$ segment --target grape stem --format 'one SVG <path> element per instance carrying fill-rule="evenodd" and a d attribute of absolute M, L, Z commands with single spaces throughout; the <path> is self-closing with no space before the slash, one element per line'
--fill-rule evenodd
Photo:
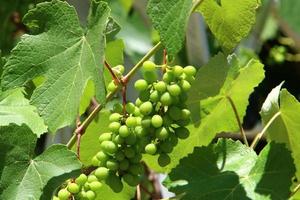
<path fill-rule="evenodd" d="M 278 116 L 280 116 L 281 113 L 279 112 L 277 112 L 268 122 L 263 129 L 259 134 L 257 134 L 252 143 L 250 147 L 253 149 L 255 149 L 255 148 L 260 140 L 263 136 L 267 130 L 275 120 Z"/>
<path fill-rule="evenodd" d="M 137 185 L 136 190 L 136 198 L 137 200 L 141 200 L 141 192 L 140 185 L 141 184 Z"/>
<path fill-rule="evenodd" d="M 241 136 L 243 140 L 245 145 L 248 147 L 249 147 L 249 144 L 247 140 L 247 137 L 243 128 L 242 125 L 237 109 L 231 97 L 227 96 L 226 97 L 228 100 L 234 112 L 238 125 L 240 130 Z"/>
<path fill-rule="evenodd" d="M 112 79 L 113 79 L 115 84 L 118 85 L 120 85 L 120 81 L 121 82 L 114 72 L 112 68 L 108 63 L 107 61 L 104 61 L 104 64 L 110 73 L 112 77 Z"/>
<path fill-rule="evenodd" d="M 298 184 L 293 190 L 291 194 L 290 193 L 290 197 L 291 197 L 297 193 L 300 189 L 300 184 Z"/>
<path fill-rule="evenodd" d="M 68 141 L 67 146 L 70 150 L 73 147 L 76 141 L 76 137 L 79 132 L 82 136 L 84 134 L 86 129 L 97 115 L 104 107 L 106 103 L 110 101 L 119 90 L 120 88 L 121 87 L 117 87 L 116 89 L 108 94 L 107 95 L 105 100 L 103 104 L 98 104 L 85 120 L 84 120 L 80 126 L 76 128 L 70 140 Z M 161 48 L 162 44 L 163 43 L 159 42 L 137 63 L 122 79 L 122 81 L 121 81 L 123 85 L 128 83 L 128 82 L 131 78 L 142 65 L 144 62 L 148 60 Z"/>
<path fill-rule="evenodd" d="M 80 149 L 81 135 L 82 135 L 79 131 L 77 134 L 77 142 L 76 147 L 77 149 L 76 150 L 78 159 L 80 160 Z M 76 124 L 77 129 L 81 124 L 80 117 L 77 117 Z"/>
<path fill-rule="evenodd" d="M 123 111 L 123 115 L 126 116 L 126 102 L 127 104 L 126 96 L 127 86 L 127 82 L 125 85 L 123 82 L 122 91 L 122 99 Z"/>

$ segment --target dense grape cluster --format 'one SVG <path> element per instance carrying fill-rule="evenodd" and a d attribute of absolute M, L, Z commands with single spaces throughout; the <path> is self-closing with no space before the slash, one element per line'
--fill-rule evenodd
<path fill-rule="evenodd" d="M 189 131 L 186 127 L 190 122 L 190 112 L 186 105 L 187 93 L 190 88 L 196 72 L 195 68 L 191 66 L 183 67 L 179 66 L 169 67 L 165 66 L 162 80 L 158 80 L 157 69 L 162 66 L 156 66 L 153 62 L 145 61 L 142 70 L 143 79 L 137 80 L 134 85 L 135 89 L 140 93 L 135 103 L 128 102 L 124 109 L 122 104 L 118 103 L 114 105 L 113 111 L 109 118 L 110 123 L 109 128 L 110 132 L 102 133 L 99 137 L 100 148 L 98 153 L 92 159 L 92 165 L 97 168 L 88 176 L 82 174 L 74 181 L 70 181 L 65 188 L 59 191 L 57 199 L 62 200 L 68 199 L 72 195 L 77 199 L 84 199 L 91 200 L 96 198 L 97 192 L 101 187 L 103 182 L 111 187 L 113 191 L 120 192 L 123 187 L 122 180 L 132 187 L 138 185 L 144 170 L 142 163 L 142 154 L 158 155 L 158 164 L 163 167 L 170 163 L 170 159 L 169 154 L 177 144 L 179 139 L 186 139 L 189 135 Z M 112 81 L 108 86 L 108 90 L 112 91 L 116 89 L 117 85 Z M 123 66 L 114 68 L 120 77 L 124 71 Z"/>

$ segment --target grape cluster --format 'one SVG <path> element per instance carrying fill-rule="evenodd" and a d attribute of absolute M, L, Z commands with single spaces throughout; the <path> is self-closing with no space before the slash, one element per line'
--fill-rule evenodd
<path fill-rule="evenodd" d="M 189 135 L 189 131 L 186 127 L 190 122 L 190 112 L 186 106 L 187 94 L 190 88 L 196 72 L 195 68 L 191 66 L 183 67 L 177 65 L 171 68 L 167 66 L 163 75 L 162 80 L 157 80 L 157 75 L 156 68 L 158 67 L 152 62 L 148 61 L 143 64 L 142 74 L 144 79 L 137 80 L 135 83 L 135 89 L 139 91 L 139 97 L 136 101 L 136 105 L 139 108 L 141 120 L 140 131 L 144 132 L 145 137 L 147 137 L 147 143 L 144 148 L 144 152 L 151 155 L 158 155 L 158 164 L 163 167 L 170 163 L 170 158 L 168 155 L 178 143 L 178 139 L 186 139 Z"/>

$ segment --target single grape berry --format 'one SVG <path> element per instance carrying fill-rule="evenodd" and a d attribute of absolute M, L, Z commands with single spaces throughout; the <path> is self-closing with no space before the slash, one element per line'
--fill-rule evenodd
<path fill-rule="evenodd" d="M 188 76 L 195 76 L 196 72 L 196 68 L 192 66 L 187 66 L 183 68 L 183 72 Z"/>
<path fill-rule="evenodd" d="M 134 179 L 134 175 L 130 174 L 126 174 L 123 176 L 123 180 L 129 185 L 133 187 L 138 185 L 139 181 L 135 178 Z"/>
<path fill-rule="evenodd" d="M 98 181 L 96 181 L 89 184 L 91 190 L 95 192 L 99 192 L 100 188 L 101 190 L 102 185 L 103 184 Z"/>
<path fill-rule="evenodd" d="M 151 102 L 147 101 L 147 102 L 142 103 L 139 108 L 141 113 L 141 114 L 146 115 L 150 114 L 152 112 L 153 108 L 153 106 Z"/>
<path fill-rule="evenodd" d="M 68 190 L 64 189 L 61 189 L 58 193 L 58 198 L 61 200 L 68 200 L 71 194 L 70 194 Z"/>
<path fill-rule="evenodd" d="M 128 169 L 129 167 L 129 161 L 126 159 L 125 159 L 121 161 L 119 165 L 119 168 L 124 171 Z"/>
<path fill-rule="evenodd" d="M 104 167 L 100 167 L 96 169 L 94 174 L 95 174 L 96 177 L 100 180 L 105 180 L 109 175 L 109 169 L 108 169 Z"/>
<path fill-rule="evenodd" d="M 75 183 L 76 183 L 82 186 L 83 185 L 85 184 L 87 180 L 87 176 L 84 174 L 82 174 L 75 179 Z"/>
<path fill-rule="evenodd" d="M 161 167 L 165 167 L 166 166 L 170 163 L 171 159 L 170 158 L 167 154 L 163 153 L 164 154 L 160 154 L 158 158 L 158 163 Z"/>
<path fill-rule="evenodd" d="M 155 71 L 156 66 L 153 62 L 149 61 L 145 61 L 143 64 L 142 69 L 144 71 L 152 71 L 150 72 Z"/>
<path fill-rule="evenodd" d="M 191 86 L 191 84 L 189 82 L 185 80 L 181 80 L 180 85 L 181 89 L 186 92 L 190 90 Z"/>
<path fill-rule="evenodd" d="M 189 134 L 189 130 L 187 128 L 183 127 L 179 127 L 175 129 L 175 134 L 176 134 L 178 138 L 183 139 L 184 139 L 188 138 Z"/>
<path fill-rule="evenodd" d="M 153 91 L 150 95 L 150 100 L 153 102 L 158 102 L 160 98 L 160 95 L 158 91 Z"/>
<path fill-rule="evenodd" d="M 176 84 L 172 84 L 174 85 L 169 85 L 167 88 L 169 93 L 171 94 L 169 95 L 176 96 L 180 95 L 181 91 L 181 88 Z"/>
<path fill-rule="evenodd" d="M 100 161 L 106 162 L 108 160 L 109 156 L 102 151 L 100 151 L 96 154 L 96 158 Z"/>
<path fill-rule="evenodd" d="M 109 130 L 113 132 L 117 132 L 119 129 L 121 125 L 119 122 L 111 122 L 109 125 Z"/>
<path fill-rule="evenodd" d="M 105 141 L 101 143 L 101 149 L 105 152 L 109 154 L 114 154 L 117 150 L 117 146 L 114 142 L 110 141 Z"/>
<path fill-rule="evenodd" d="M 144 79 L 140 79 L 136 81 L 134 85 L 135 89 L 139 91 L 143 91 L 147 89 L 148 85 L 147 81 L 143 80 Z"/>
<path fill-rule="evenodd" d="M 129 117 L 125 120 L 127 121 L 125 122 L 128 127 L 135 127 L 137 125 L 137 121 L 135 117 Z"/>
<path fill-rule="evenodd" d="M 123 188 L 123 185 L 120 179 L 115 175 L 109 175 L 106 180 L 106 184 L 108 184 L 113 191 L 117 193 L 121 192 Z"/>
<path fill-rule="evenodd" d="M 97 181 L 98 181 L 98 180 L 96 176 L 92 174 L 91 173 L 88 177 L 88 178 L 87 182 L 90 183 Z"/>
<path fill-rule="evenodd" d="M 129 136 L 130 134 L 128 127 L 126 125 L 122 125 L 119 129 L 119 132 L 120 136 L 124 138 Z"/>
<path fill-rule="evenodd" d="M 168 138 L 169 134 L 169 131 L 164 127 L 160 127 L 162 128 L 157 129 L 155 133 L 155 135 L 158 139 L 162 140 L 166 140 L 164 139 Z"/>
<path fill-rule="evenodd" d="M 157 82 L 154 86 L 155 90 L 157 90 L 157 91 L 162 93 L 166 91 L 167 87 L 166 83 L 162 81 Z"/>
<path fill-rule="evenodd" d="M 96 194 L 92 191 L 90 190 L 86 192 L 86 196 L 88 200 L 94 200 L 96 198 Z"/>
<path fill-rule="evenodd" d="M 165 92 L 164 95 L 163 93 L 160 99 L 161 104 L 162 103 L 163 104 L 161 105 L 168 106 L 172 104 L 172 98 L 169 92 Z"/>
<path fill-rule="evenodd" d="M 173 73 L 175 77 L 180 77 L 183 73 L 183 68 L 181 66 L 177 65 L 173 67 L 172 70 Z"/>
<path fill-rule="evenodd" d="M 109 118 L 109 121 L 112 122 L 119 122 L 119 121 L 121 117 L 122 116 L 118 113 L 112 113 Z"/>
<path fill-rule="evenodd" d="M 159 115 L 154 115 L 151 120 L 152 125 L 156 128 L 158 128 L 162 126 L 163 122 L 163 120 L 161 116 Z"/>
<path fill-rule="evenodd" d="M 108 84 L 107 89 L 108 91 L 112 92 L 117 89 L 117 87 L 114 82 L 115 81 L 112 81 Z"/>
<path fill-rule="evenodd" d="M 145 147 L 145 151 L 147 154 L 154 155 L 156 153 L 157 149 L 156 145 L 154 144 L 149 144 Z"/>
<path fill-rule="evenodd" d="M 116 160 L 112 159 L 108 159 L 110 160 L 107 160 L 106 165 L 107 168 L 114 171 L 118 169 L 119 168 L 119 164 Z"/>
<path fill-rule="evenodd" d="M 102 143 L 103 141 L 107 141 L 111 140 L 112 136 L 112 134 L 110 133 L 102 133 L 99 137 L 99 142 Z"/>
<path fill-rule="evenodd" d="M 74 183 L 69 183 L 67 188 L 70 193 L 75 194 L 79 192 L 80 190 L 80 188 L 78 184 Z"/>
<path fill-rule="evenodd" d="M 125 108 L 127 113 L 131 114 L 134 113 L 135 109 L 135 105 L 132 103 L 130 102 L 126 104 Z"/>
<path fill-rule="evenodd" d="M 163 81 L 167 83 L 169 83 L 175 80 L 173 79 L 175 78 L 173 73 L 169 71 L 165 72 L 167 73 L 164 73 L 163 77 Z"/>

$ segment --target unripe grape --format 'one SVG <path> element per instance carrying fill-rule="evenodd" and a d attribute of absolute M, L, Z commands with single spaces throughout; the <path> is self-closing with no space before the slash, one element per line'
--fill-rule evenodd
<path fill-rule="evenodd" d="M 88 200 L 94 200 L 96 198 L 96 194 L 92 191 L 90 190 L 86 192 L 86 196 Z"/>
<path fill-rule="evenodd" d="M 150 114 L 152 112 L 153 108 L 153 106 L 151 102 L 147 101 L 147 102 L 142 103 L 139 108 L 141 113 L 141 114 L 146 115 Z"/>
<path fill-rule="evenodd" d="M 134 145 L 136 143 L 137 139 L 135 133 L 131 133 L 128 137 L 125 138 L 125 143 L 129 145 Z"/>
<path fill-rule="evenodd" d="M 91 174 L 87 176 L 89 177 L 88 178 L 87 182 L 90 183 L 96 181 L 98 181 L 97 177 L 95 175 Z"/>
<path fill-rule="evenodd" d="M 176 96 L 180 95 L 181 91 L 181 88 L 176 84 L 172 84 L 174 85 L 169 85 L 167 88 L 167 89 L 170 94 L 170 95 L 175 96 Z"/>
<path fill-rule="evenodd" d="M 117 170 L 119 168 L 119 164 L 116 160 L 112 159 L 108 159 L 110 160 L 107 160 L 106 165 L 107 168 L 113 171 Z"/>
<path fill-rule="evenodd" d="M 61 189 L 58 193 L 58 198 L 61 200 L 68 200 L 69 196 L 71 195 L 68 190 L 64 189 Z"/>
<path fill-rule="evenodd" d="M 100 181 L 96 181 L 89 184 L 91 190 L 95 192 L 99 192 L 100 191 L 102 187 L 102 183 L 98 182 Z"/>
<path fill-rule="evenodd" d="M 121 161 L 119 165 L 119 168 L 124 171 L 128 169 L 129 167 L 129 161 L 126 159 L 125 159 Z"/>
<path fill-rule="evenodd" d="M 108 85 L 107 87 L 108 91 L 112 92 L 118 88 L 115 84 L 114 81 L 111 81 Z"/>
<path fill-rule="evenodd" d="M 136 154 L 135 155 L 135 150 L 134 149 L 129 147 L 125 147 L 124 152 L 125 156 L 128 158 L 133 158 Z"/>
<path fill-rule="evenodd" d="M 146 61 L 143 63 L 142 70 L 145 71 L 155 71 L 156 66 L 155 63 L 154 63 L 151 61 Z"/>
<path fill-rule="evenodd" d="M 145 152 L 148 154 L 153 155 L 156 153 L 157 149 L 156 145 L 151 143 L 152 144 L 148 144 L 145 148 Z"/>
<path fill-rule="evenodd" d="M 175 134 L 176 134 L 178 138 L 183 139 L 184 139 L 188 138 L 189 134 L 189 130 L 187 128 L 183 127 L 179 127 L 175 129 Z"/>
<path fill-rule="evenodd" d="M 129 158 L 130 163 L 136 163 L 134 164 L 140 163 L 140 162 L 142 159 L 142 155 L 140 154 L 137 155 L 132 158 Z"/>
<path fill-rule="evenodd" d="M 141 115 L 140 112 L 139 108 L 137 107 L 136 106 L 133 114 L 135 116 L 139 116 Z M 138 117 L 137 118 L 138 121 Z"/>
<path fill-rule="evenodd" d="M 158 139 L 162 140 L 166 140 L 164 139 L 168 138 L 169 134 L 169 131 L 164 127 L 159 128 L 157 131 L 156 129 L 155 135 Z"/>
<path fill-rule="evenodd" d="M 108 160 L 109 156 L 102 151 L 99 151 L 96 155 L 96 156 L 99 161 L 103 161 L 104 162 Z"/>
<path fill-rule="evenodd" d="M 126 125 L 122 125 L 119 129 L 119 132 L 120 136 L 124 138 L 129 136 L 130 134 L 130 132 L 127 126 Z"/>
<path fill-rule="evenodd" d="M 150 83 L 150 84 L 154 82 L 158 79 L 156 71 L 143 71 L 142 74 L 144 79 L 149 83 Z"/>
<path fill-rule="evenodd" d="M 120 150 L 116 152 L 115 156 L 116 160 L 121 161 L 125 159 L 125 157 L 124 153 Z"/>
<path fill-rule="evenodd" d="M 170 158 L 167 154 L 163 153 L 159 155 L 158 159 L 158 163 L 161 167 L 165 167 L 166 166 L 170 163 L 171 159 Z"/>
<path fill-rule="evenodd" d="M 123 185 L 120 179 L 115 175 L 109 175 L 106 180 L 106 182 L 114 192 L 118 193 L 122 191 L 123 187 Z"/>
<path fill-rule="evenodd" d="M 166 91 L 167 87 L 166 83 L 162 81 L 157 82 L 154 86 L 155 90 L 157 90 L 157 91 L 162 93 Z"/>
<path fill-rule="evenodd" d="M 100 144 L 104 141 L 110 141 L 112 138 L 112 134 L 110 133 L 103 133 L 99 136 L 99 140 Z"/>
<path fill-rule="evenodd" d="M 171 118 L 174 120 L 178 120 L 181 119 L 182 115 L 182 110 L 179 108 L 175 106 L 171 106 L 170 108 L 169 106 L 168 113 L 168 114 L 170 117 Z"/>
<path fill-rule="evenodd" d="M 156 128 L 158 128 L 162 126 L 163 122 L 163 120 L 161 116 L 159 115 L 154 115 L 151 120 L 152 125 Z"/>
<path fill-rule="evenodd" d="M 169 83 L 175 80 L 173 79 L 175 78 L 173 73 L 169 71 L 167 71 L 163 76 L 163 81 L 167 83 Z"/>
<path fill-rule="evenodd" d="M 60 200 L 57 196 L 53 196 L 52 200 Z"/>
<path fill-rule="evenodd" d="M 80 199 L 86 199 L 87 198 L 86 191 L 83 191 L 83 190 L 79 193 L 78 197 L 79 195 Z"/>
<path fill-rule="evenodd" d="M 150 95 L 150 100 L 153 102 L 158 102 L 160 98 L 160 95 L 158 91 L 153 91 Z"/>
<path fill-rule="evenodd" d="M 180 77 L 181 76 L 183 72 L 183 68 L 181 66 L 177 65 L 173 67 L 172 70 L 173 73 L 175 77 Z"/>
<path fill-rule="evenodd" d="M 129 117 L 125 120 L 127 121 L 125 122 L 128 127 L 135 127 L 137 123 L 137 121 L 135 117 Z"/>
<path fill-rule="evenodd" d="M 135 102 L 136 106 L 140 106 L 143 102 L 138 98 L 137 98 Z"/>
<path fill-rule="evenodd" d="M 129 185 L 133 187 L 138 185 L 139 181 L 138 183 L 137 179 L 135 179 L 133 175 L 129 174 L 125 174 L 123 177 L 123 180 Z"/>
<path fill-rule="evenodd" d="M 108 169 L 104 167 L 100 167 L 96 169 L 94 174 L 95 174 L 96 177 L 100 180 L 105 180 L 109 175 L 109 169 Z"/>
<path fill-rule="evenodd" d="M 113 141 L 118 144 L 122 144 L 126 141 L 125 140 L 122 136 L 118 135 L 114 138 L 114 140 Z"/>
<path fill-rule="evenodd" d="M 79 192 L 80 190 L 80 188 L 78 184 L 74 183 L 69 183 L 67 188 L 70 193 L 75 194 Z"/>
<path fill-rule="evenodd" d="M 122 75 L 125 71 L 125 69 L 124 65 L 118 65 L 116 66 L 112 69 L 117 69 Z"/>
<path fill-rule="evenodd" d="M 122 104 L 118 103 L 117 103 L 113 105 L 113 111 L 117 113 L 122 113 L 123 112 L 123 108 Z"/>
<path fill-rule="evenodd" d="M 99 166 L 100 165 L 100 161 L 98 160 L 96 156 L 94 156 L 91 161 L 92 162 L 92 166 Z"/>
<path fill-rule="evenodd" d="M 195 76 L 196 74 L 196 68 L 192 66 L 187 66 L 183 68 L 183 72 L 188 76 Z"/>
<path fill-rule="evenodd" d="M 87 180 L 87 176 L 84 174 L 82 174 L 75 179 L 75 183 L 76 183 L 82 186 L 83 185 L 85 184 Z"/>
<path fill-rule="evenodd" d="M 141 91 L 139 94 L 139 99 L 144 102 L 148 101 L 150 98 L 150 91 L 148 90 L 143 90 L 145 91 Z"/>
<path fill-rule="evenodd" d="M 141 126 L 146 129 L 150 127 L 151 125 L 151 119 L 153 119 L 149 116 L 145 117 L 144 117 L 141 122 Z"/>
<path fill-rule="evenodd" d="M 148 88 L 148 84 L 147 81 L 143 80 L 144 79 L 140 79 L 136 81 L 134 85 L 135 89 L 139 91 L 143 91 L 147 89 Z"/>
<path fill-rule="evenodd" d="M 172 104 L 172 98 L 169 92 L 165 92 L 164 95 L 163 93 L 160 99 L 161 104 L 162 103 L 163 104 L 161 105 L 168 106 Z"/>
<path fill-rule="evenodd" d="M 110 154 L 114 154 L 117 150 L 117 146 L 114 142 L 110 141 L 105 141 L 101 143 L 101 149 L 106 153 Z"/>
<path fill-rule="evenodd" d="M 136 136 L 140 138 L 145 137 L 143 136 L 147 135 L 147 133 L 145 129 L 140 126 L 137 126 L 135 129 Z"/>
<path fill-rule="evenodd" d="M 109 125 L 109 130 L 113 132 L 117 132 L 119 129 L 121 125 L 119 122 L 111 122 Z"/>
<path fill-rule="evenodd" d="M 134 175 L 138 175 L 143 173 L 144 169 L 143 171 L 143 166 L 140 164 L 132 164 L 134 165 L 130 165 L 129 170 L 130 173 Z"/>
<path fill-rule="evenodd" d="M 122 116 L 118 113 L 112 113 L 109 118 L 109 121 L 112 122 L 119 122 L 119 121 L 121 117 Z"/>
<path fill-rule="evenodd" d="M 189 119 L 191 114 L 191 112 L 187 109 L 182 109 L 181 113 L 182 111 L 182 119 Z"/>
<path fill-rule="evenodd" d="M 135 105 L 132 103 L 130 102 L 126 104 L 125 108 L 127 113 L 131 114 L 134 113 L 135 109 Z"/>
<path fill-rule="evenodd" d="M 181 80 L 180 85 L 181 89 L 186 92 L 190 90 L 191 86 L 191 84 L 189 82 L 185 80 Z"/>

